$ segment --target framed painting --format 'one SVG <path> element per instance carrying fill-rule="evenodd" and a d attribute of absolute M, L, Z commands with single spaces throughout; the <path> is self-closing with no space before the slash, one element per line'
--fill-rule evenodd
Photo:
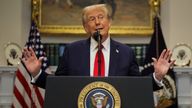
<path fill-rule="evenodd" d="M 81 10 L 86 6 L 93 4 L 106 3 L 111 7 L 111 11 L 113 20 L 111 30 L 110 28 L 110 33 L 113 34 L 122 34 L 147 35 L 151 34 L 153 32 L 152 7 L 149 2 L 154 0 L 99 0 L 32 0 L 32 17 L 36 20 L 41 33 L 53 33 L 59 34 L 57 33 L 76 34 L 85 34 L 81 21 Z"/>

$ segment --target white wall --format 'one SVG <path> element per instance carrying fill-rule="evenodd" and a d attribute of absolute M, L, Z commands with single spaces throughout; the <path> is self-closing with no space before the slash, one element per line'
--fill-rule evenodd
<path fill-rule="evenodd" d="M 6 0 L 1 0 L 0 9 L 0 40 L 0 46 L 1 44 L 0 51 L 0 63 L 3 64 L 5 63 L 4 48 L 3 46 L 8 42 L 10 41 L 18 43 L 21 43 L 20 37 L 21 35 L 21 8 L 19 8 L 23 6 L 21 6 L 21 2 Z M 14 3 L 11 3 L 12 2 Z"/>
<path fill-rule="evenodd" d="M 4 47 L 8 42 L 12 42 L 17 43 L 21 46 L 25 45 L 24 44 L 25 39 L 26 40 L 28 32 L 29 29 L 28 29 L 30 22 L 30 0 L 1 0 L 0 7 L 0 47 L 0 65 L 4 65 L 8 64 L 6 62 L 4 51 Z"/>
<path fill-rule="evenodd" d="M 0 53 L 0 65 L 6 65 L 6 62 L 4 52 L 4 48 L 3 46 L 9 42 L 13 42 L 18 43 L 22 48 L 25 43 L 27 38 L 28 38 L 30 23 L 31 5 L 30 6 L 31 0 L 1 0 L 0 7 Z M 162 27 L 168 48 L 172 48 L 178 43 L 186 43 L 191 44 L 192 36 L 192 20 L 191 22 L 192 16 L 192 12 L 189 11 L 192 10 L 192 9 L 190 5 L 192 4 L 192 0 L 162 0 L 161 19 L 162 23 Z M 84 38 L 86 37 L 80 37 L 74 36 L 76 37 L 66 36 L 58 36 L 56 37 L 43 37 L 42 40 L 44 42 L 69 42 Z M 119 37 L 114 37 L 115 39 L 124 43 L 148 43 L 150 39 L 150 37 L 128 37 L 123 36 Z"/>
<path fill-rule="evenodd" d="M 173 48 L 177 43 L 184 43 L 191 44 L 192 46 L 192 23 L 191 18 L 192 20 L 192 14 L 191 9 L 192 11 L 191 3 L 192 5 L 192 0 L 162 0 L 162 20 L 162 27 L 164 34 L 164 36 L 166 39 L 167 44 L 169 48 Z"/>

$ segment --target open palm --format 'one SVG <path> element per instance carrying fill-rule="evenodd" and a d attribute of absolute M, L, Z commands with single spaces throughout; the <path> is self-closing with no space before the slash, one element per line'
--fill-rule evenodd
<path fill-rule="evenodd" d="M 159 58 L 160 59 L 152 58 L 154 62 L 154 69 L 155 75 L 158 80 L 162 80 L 163 78 L 167 73 L 170 68 L 174 63 L 176 61 L 170 61 L 170 59 L 172 55 L 171 51 L 169 50 L 164 49 Z"/>
<path fill-rule="evenodd" d="M 38 58 L 40 59 L 37 58 L 35 53 L 32 48 L 24 48 L 23 52 L 23 56 L 22 61 L 26 67 L 28 71 L 32 76 L 36 76 L 39 72 L 41 68 L 42 62 L 43 57 Z"/>

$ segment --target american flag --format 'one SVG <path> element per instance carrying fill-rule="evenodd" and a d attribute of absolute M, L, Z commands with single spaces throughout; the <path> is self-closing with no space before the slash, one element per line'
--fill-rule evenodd
<path fill-rule="evenodd" d="M 44 90 L 30 83 L 31 79 L 31 78 L 26 69 L 22 63 L 21 62 L 18 66 L 18 69 L 16 73 L 15 83 L 13 93 L 13 101 L 12 108 L 43 108 L 44 100 Z M 48 67 L 49 67 L 48 60 L 45 53 L 43 44 L 41 42 L 40 34 L 38 29 L 35 23 L 32 20 L 31 27 L 27 44 L 26 42 L 26 47 L 32 47 L 36 54 L 36 55 L 38 58 L 43 56 L 44 58 L 42 62 L 42 66 L 41 68 L 43 71 L 47 71 Z"/>

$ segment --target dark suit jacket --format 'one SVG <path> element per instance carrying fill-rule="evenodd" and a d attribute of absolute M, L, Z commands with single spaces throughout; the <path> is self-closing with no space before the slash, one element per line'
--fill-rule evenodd
<path fill-rule="evenodd" d="M 61 58 L 56 72 L 55 75 L 60 75 L 79 76 L 90 76 L 90 38 L 86 40 L 84 40 L 78 41 L 70 44 L 65 47 L 65 51 L 63 56 L 62 59 Z M 133 50 L 129 47 L 128 46 L 115 41 L 111 39 L 110 38 L 111 43 L 110 44 L 110 55 L 109 72 L 109 76 L 140 76 L 139 67 L 136 61 L 135 55 Z M 42 73 L 36 82 L 37 85 L 41 87 L 45 88 L 47 74 L 44 72 L 42 72 Z M 159 87 L 154 82 L 154 89 L 158 89 Z"/>

